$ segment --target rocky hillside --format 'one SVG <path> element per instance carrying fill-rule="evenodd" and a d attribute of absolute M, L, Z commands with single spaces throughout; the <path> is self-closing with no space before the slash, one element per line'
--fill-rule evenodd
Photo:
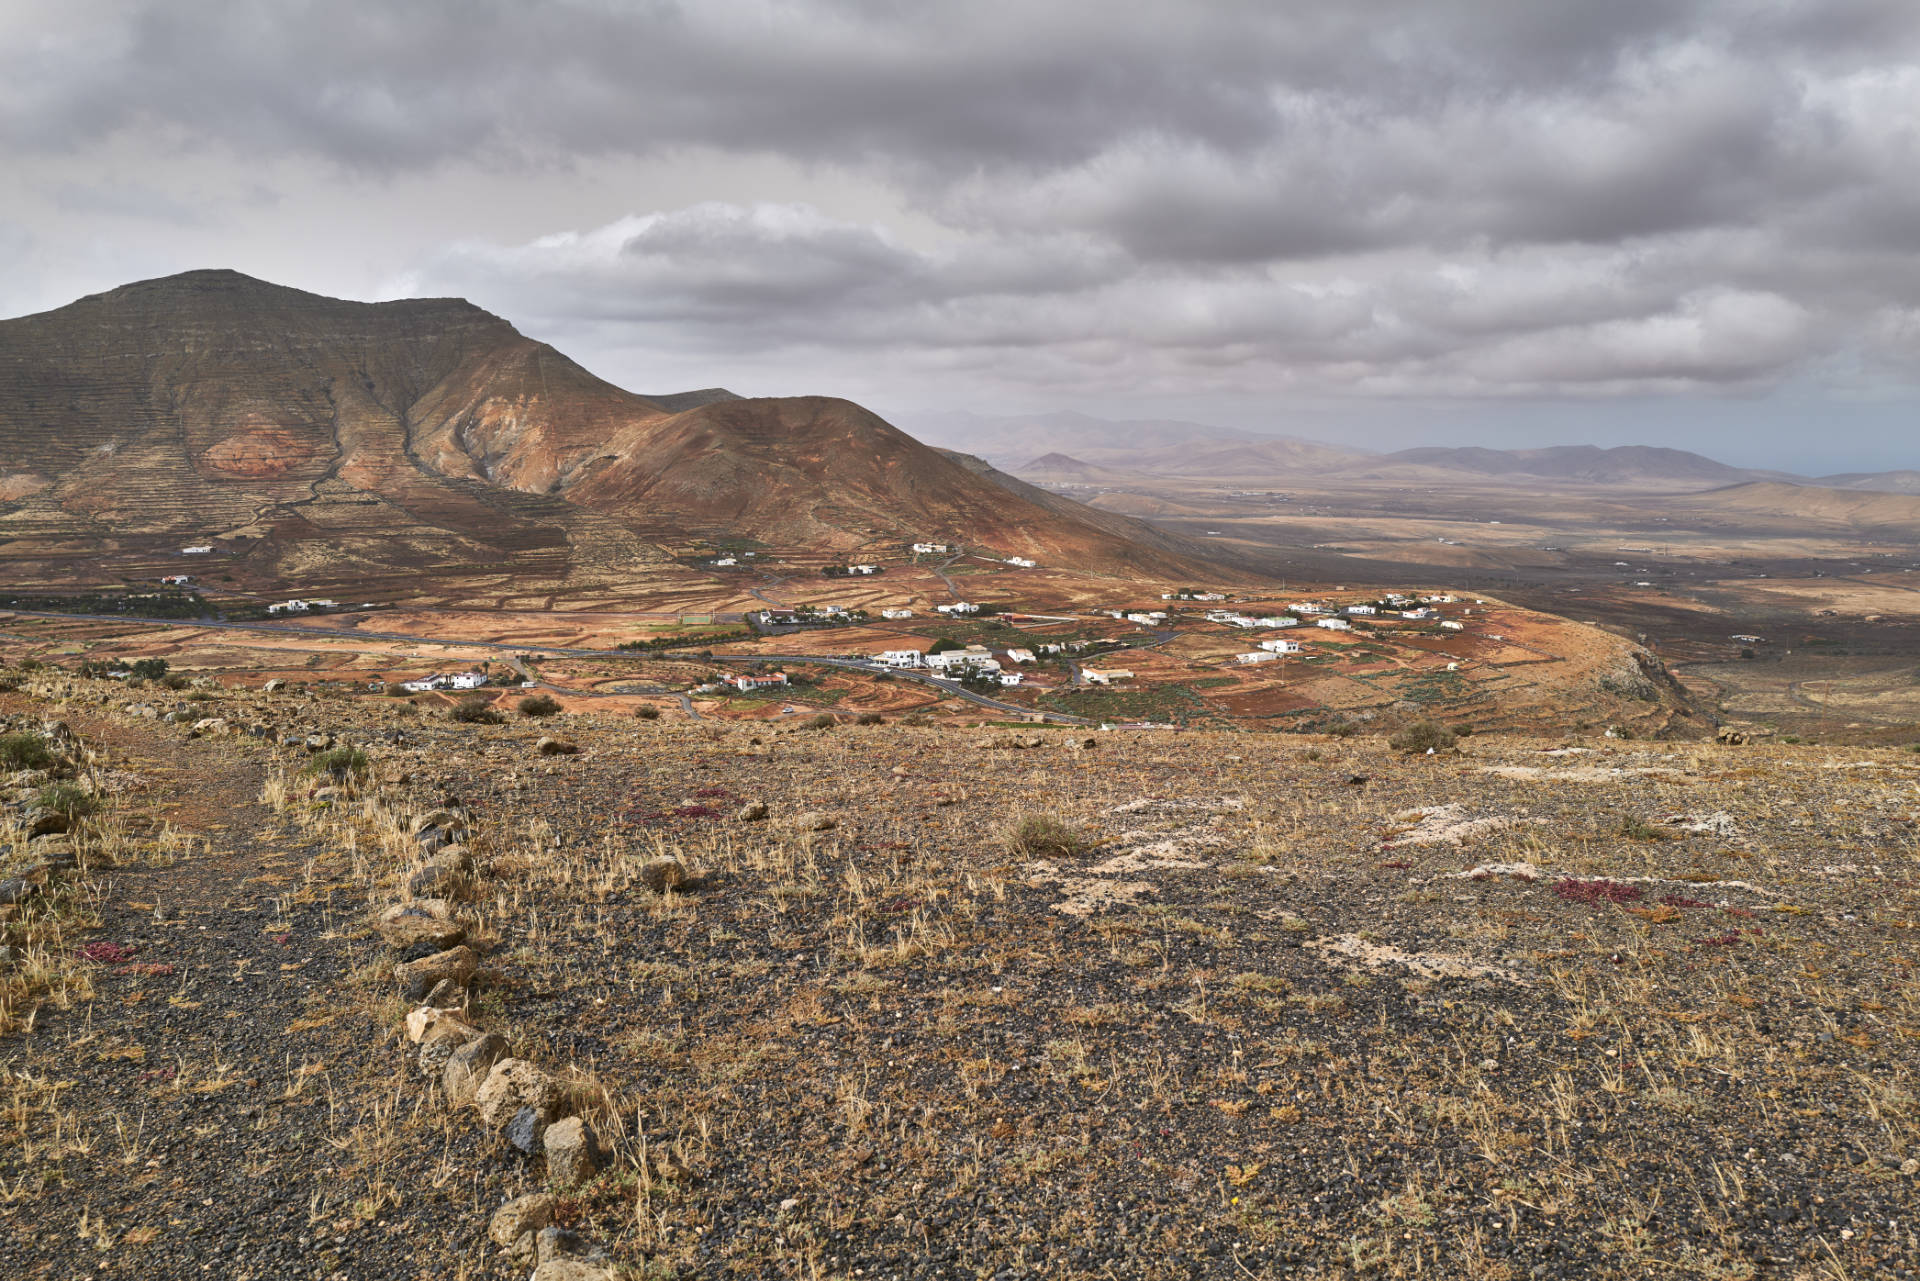
<path fill-rule="evenodd" d="M 51 312 L 0 323 L 0 521 L 71 537 L 246 540 L 283 568 L 332 557 L 398 566 L 487 561 L 529 572 L 578 555 L 610 522 L 646 540 L 721 533 L 802 549 L 843 551 L 881 540 L 961 540 L 1107 572 L 1186 572 L 1191 566 L 1166 538 L 1068 504 L 1037 505 L 957 465 L 852 403 L 824 398 L 746 401 L 717 388 L 653 400 L 618 389 L 468 302 L 444 299 L 367 304 L 331 300 L 224 271 L 201 271 L 127 286 Z"/>

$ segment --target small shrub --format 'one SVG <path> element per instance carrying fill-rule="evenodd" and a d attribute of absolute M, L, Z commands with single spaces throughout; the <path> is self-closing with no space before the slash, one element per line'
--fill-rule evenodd
<path fill-rule="evenodd" d="M 1562 899 L 1596 907 L 1600 902 L 1623 903 L 1635 901 L 1645 896 L 1639 887 L 1603 878 L 1589 879 L 1564 878 L 1553 885 L 1553 892 Z"/>
<path fill-rule="evenodd" d="M 659 708 L 649 705 L 644 705 L 635 709 L 634 714 L 636 718 L 649 721 L 657 720 L 661 714 Z"/>
<path fill-rule="evenodd" d="M 1437 752 L 1454 750 L 1456 746 L 1456 737 L 1453 731 L 1431 719 L 1422 718 L 1411 723 L 1389 738 L 1389 745 L 1396 750 L 1409 753 Z"/>
<path fill-rule="evenodd" d="M 30 734 L 16 733 L 0 736 L 0 764 L 12 770 L 46 769 L 56 761 L 56 755 L 41 738 Z"/>
<path fill-rule="evenodd" d="M 92 795 L 73 783 L 54 783 L 42 788 L 36 797 L 36 805 L 61 814 L 71 820 L 80 818 L 93 813 L 97 806 L 97 801 Z"/>
<path fill-rule="evenodd" d="M 357 778 L 365 775 L 369 764 L 368 758 L 362 750 L 348 746 L 340 746 L 317 754 L 311 758 L 305 768 L 305 772 L 316 774 L 326 774 L 341 780 L 351 777 Z"/>
<path fill-rule="evenodd" d="M 531 718 L 542 718 L 558 714 L 562 709 L 561 704 L 548 694 L 537 694 L 520 699 L 517 705 L 518 712 L 523 716 Z"/>
<path fill-rule="evenodd" d="M 856 717 L 854 723 L 861 726 L 879 725 L 884 723 L 881 715 L 875 712 L 863 712 Z"/>
<path fill-rule="evenodd" d="M 1311 762 L 1318 762 L 1323 759 L 1323 754 L 1319 749 L 1315 748 L 1307 751 L 1304 755 L 1305 759 Z"/>
<path fill-rule="evenodd" d="M 461 700 L 453 707 L 450 714 L 453 720 L 460 723 L 494 725 L 502 723 L 505 719 L 502 713 L 492 705 L 491 701 L 484 697 L 475 695 Z"/>
<path fill-rule="evenodd" d="M 18 665 L 20 670 L 29 672 L 39 670 L 44 666 L 40 660 L 32 656 L 22 657 Z"/>
<path fill-rule="evenodd" d="M 1354 736 L 1358 732 L 1359 726 L 1352 721 L 1342 720 L 1327 727 L 1325 731 L 1328 735 L 1340 738 L 1346 738 Z"/>
<path fill-rule="evenodd" d="M 832 728 L 838 723 L 833 715 L 826 713 L 819 713 L 802 722 L 804 728 L 816 730 L 822 730 Z"/>
<path fill-rule="evenodd" d="M 130 667 L 131 676 L 151 680 L 158 680 L 166 675 L 169 667 L 167 660 L 156 657 L 138 659 Z"/>
<path fill-rule="evenodd" d="M 922 728 L 930 726 L 932 722 L 930 718 L 922 714 L 914 713 L 901 719 L 900 724 L 907 727 Z M 1916 744 L 1913 750 L 1920 753 L 1920 744 Z"/>
<path fill-rule="evenodd" d="M 160 683 L 167 689 L 176 691 L 188 689 L 191 684 L 189 678 L 174 672 L 160 678 Z"/>
<path fill-rule="evenodd" d="M 1027 814 L 1016 819 L 1007 832 L 1005 842 L 1010 853 L 1036 858 L 1072 857 L 1086 850 L 1091 843 L 1075 828 L 1054 816 L 1043 814 Z"/>
<path fill-rule="evenodd" d="M 1666 840 L 1667 833 L 1634 815 L 1628 815 L 1623 819 L 1619 833 L 1631 840 L 1654 842 Z"/>
<path fill-rule="evenodd" d="M 1453 726 L 1452 731 L 1458 738 L 1470 737 L 1475 731 L 1475 727 L 1470 723 L 1464 722 Z"/>

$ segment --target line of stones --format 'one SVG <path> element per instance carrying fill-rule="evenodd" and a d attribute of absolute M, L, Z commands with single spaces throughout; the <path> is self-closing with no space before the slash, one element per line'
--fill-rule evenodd
<path fill-rule="evenodd" d="M 401 994 L 415 1005 L 405 1017 L 406 1036 L 418 1046 L 417 1059 L 422 1074 L 438 1078 L 449 1107 L 475 1109 L 483 1126 L 528 1156 L 544 1156 L 549 1188 L 580 1185 L 596 1176 L 610 1156 L 586 1118 L 568 1114 L 570 1090 L 531 1061 L 508 1056 L 505 1038 L 471 1021 L 467 990 L 481 960 L 455 916 L 450 896 L 467 889 L 475 872 L 466 816 L 454 810 L 438 809 L 415 817 L 405 826 L 426 860 L 408 878 L 409 899 L 380 911 L 374 924 L 388 944 L 404 951 L 438 950 L 394 967 Z M 489 1238 L 519 1264 L 533 1264 L 532 1281 L 609 1281 L 615 1274 L 605 1254 L 578 1233 L 552 1223 L 558 1198 L 549 1190 L 518 1196 L 498 1207 L 489 1222 Z"/>

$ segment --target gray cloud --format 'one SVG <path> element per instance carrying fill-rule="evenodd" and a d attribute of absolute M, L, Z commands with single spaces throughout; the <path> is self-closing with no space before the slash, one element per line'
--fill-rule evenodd
<path fill-rule="evenodd" d="M 614 375 L 680 365 L 894 396 L 980 394 L 1062 401 L 1092 392 L 1188 397 L 1196 414 L 1214 397 L 1461 398 L 1756 395 L 1792 383 L 1910 385 L 1920 290 L 1920 9 L 1906 0 L 1624 0 L 1564 6 L 1529 0 L 1383 0 L 1363 5 L 987 0 L 965 6 L 902 6 L 877 0 L 641 0 L 624 4 L 495 0 L 83 3 L 27 0 L 0 18 L 0 163 L 41 183 L 39 214 L 13 214 L 45 254 L 69 218 L 98 237 L 142 219 L 154 245 L 203 246 L 214 229 L 264 228 L 307 207 L 353 210 L 304 283 L 324 286 L 327 262 L 411 291 L 463 293 L 594 357 Z M 382 232 L 378 218 L 440 193 L 446 202 L 438 244 Z M 281 201 L 242 209 L 204 193 L 242 189 L 268 168 Z M 471 193 L 516 189 L 511 217 Z M 687 173 L 704 174 L 724 196 L 683 189 Z M 829 210 L 819 188 L 865 193 Z M 632 193 L 623 210 L 606 207 L 610 185 Z M 527 230 L 537 190 L 545 235 Z"/>

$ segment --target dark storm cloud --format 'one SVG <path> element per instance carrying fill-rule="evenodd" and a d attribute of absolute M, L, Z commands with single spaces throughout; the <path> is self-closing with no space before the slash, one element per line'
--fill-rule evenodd
<path fill-rule="evenodd" d="M 409 264 L 407 288 L 455 293 L 604 348 L 905 360 L 915 368 L 991 365 L 1010 384 L 1063 391 L 1123 375 L 1151 386 L 1479 396 L 1761 387 L 1815 367 L 1911 378 L 1899 355 L 1920 311 L 1920 7 L 1907 0 L 1378 0 L 1344 5 L 981 0 L 965 6 L 908 6 L 876 0 L 588 3 L 174 3 L 45 9 L 0 40 L 0 158 L 22 166 L 114 148 L 244 167 L 265 160 L 376 186 L 458 171 L 520 174 L 554 194 L 548 236 L 497 237 L 480 210 L 450 208 L 443 246 Z M 692 156 L 711 169 L 773 162 L 884 193 L 887 208 L 868 220 L 816 211 L 781 190 L 586 219 L 571 216 L 566 193 L 609 167 L 684 167 Z M 141 183 L 131 174 L 70 193 L 107 204 Z"/>

